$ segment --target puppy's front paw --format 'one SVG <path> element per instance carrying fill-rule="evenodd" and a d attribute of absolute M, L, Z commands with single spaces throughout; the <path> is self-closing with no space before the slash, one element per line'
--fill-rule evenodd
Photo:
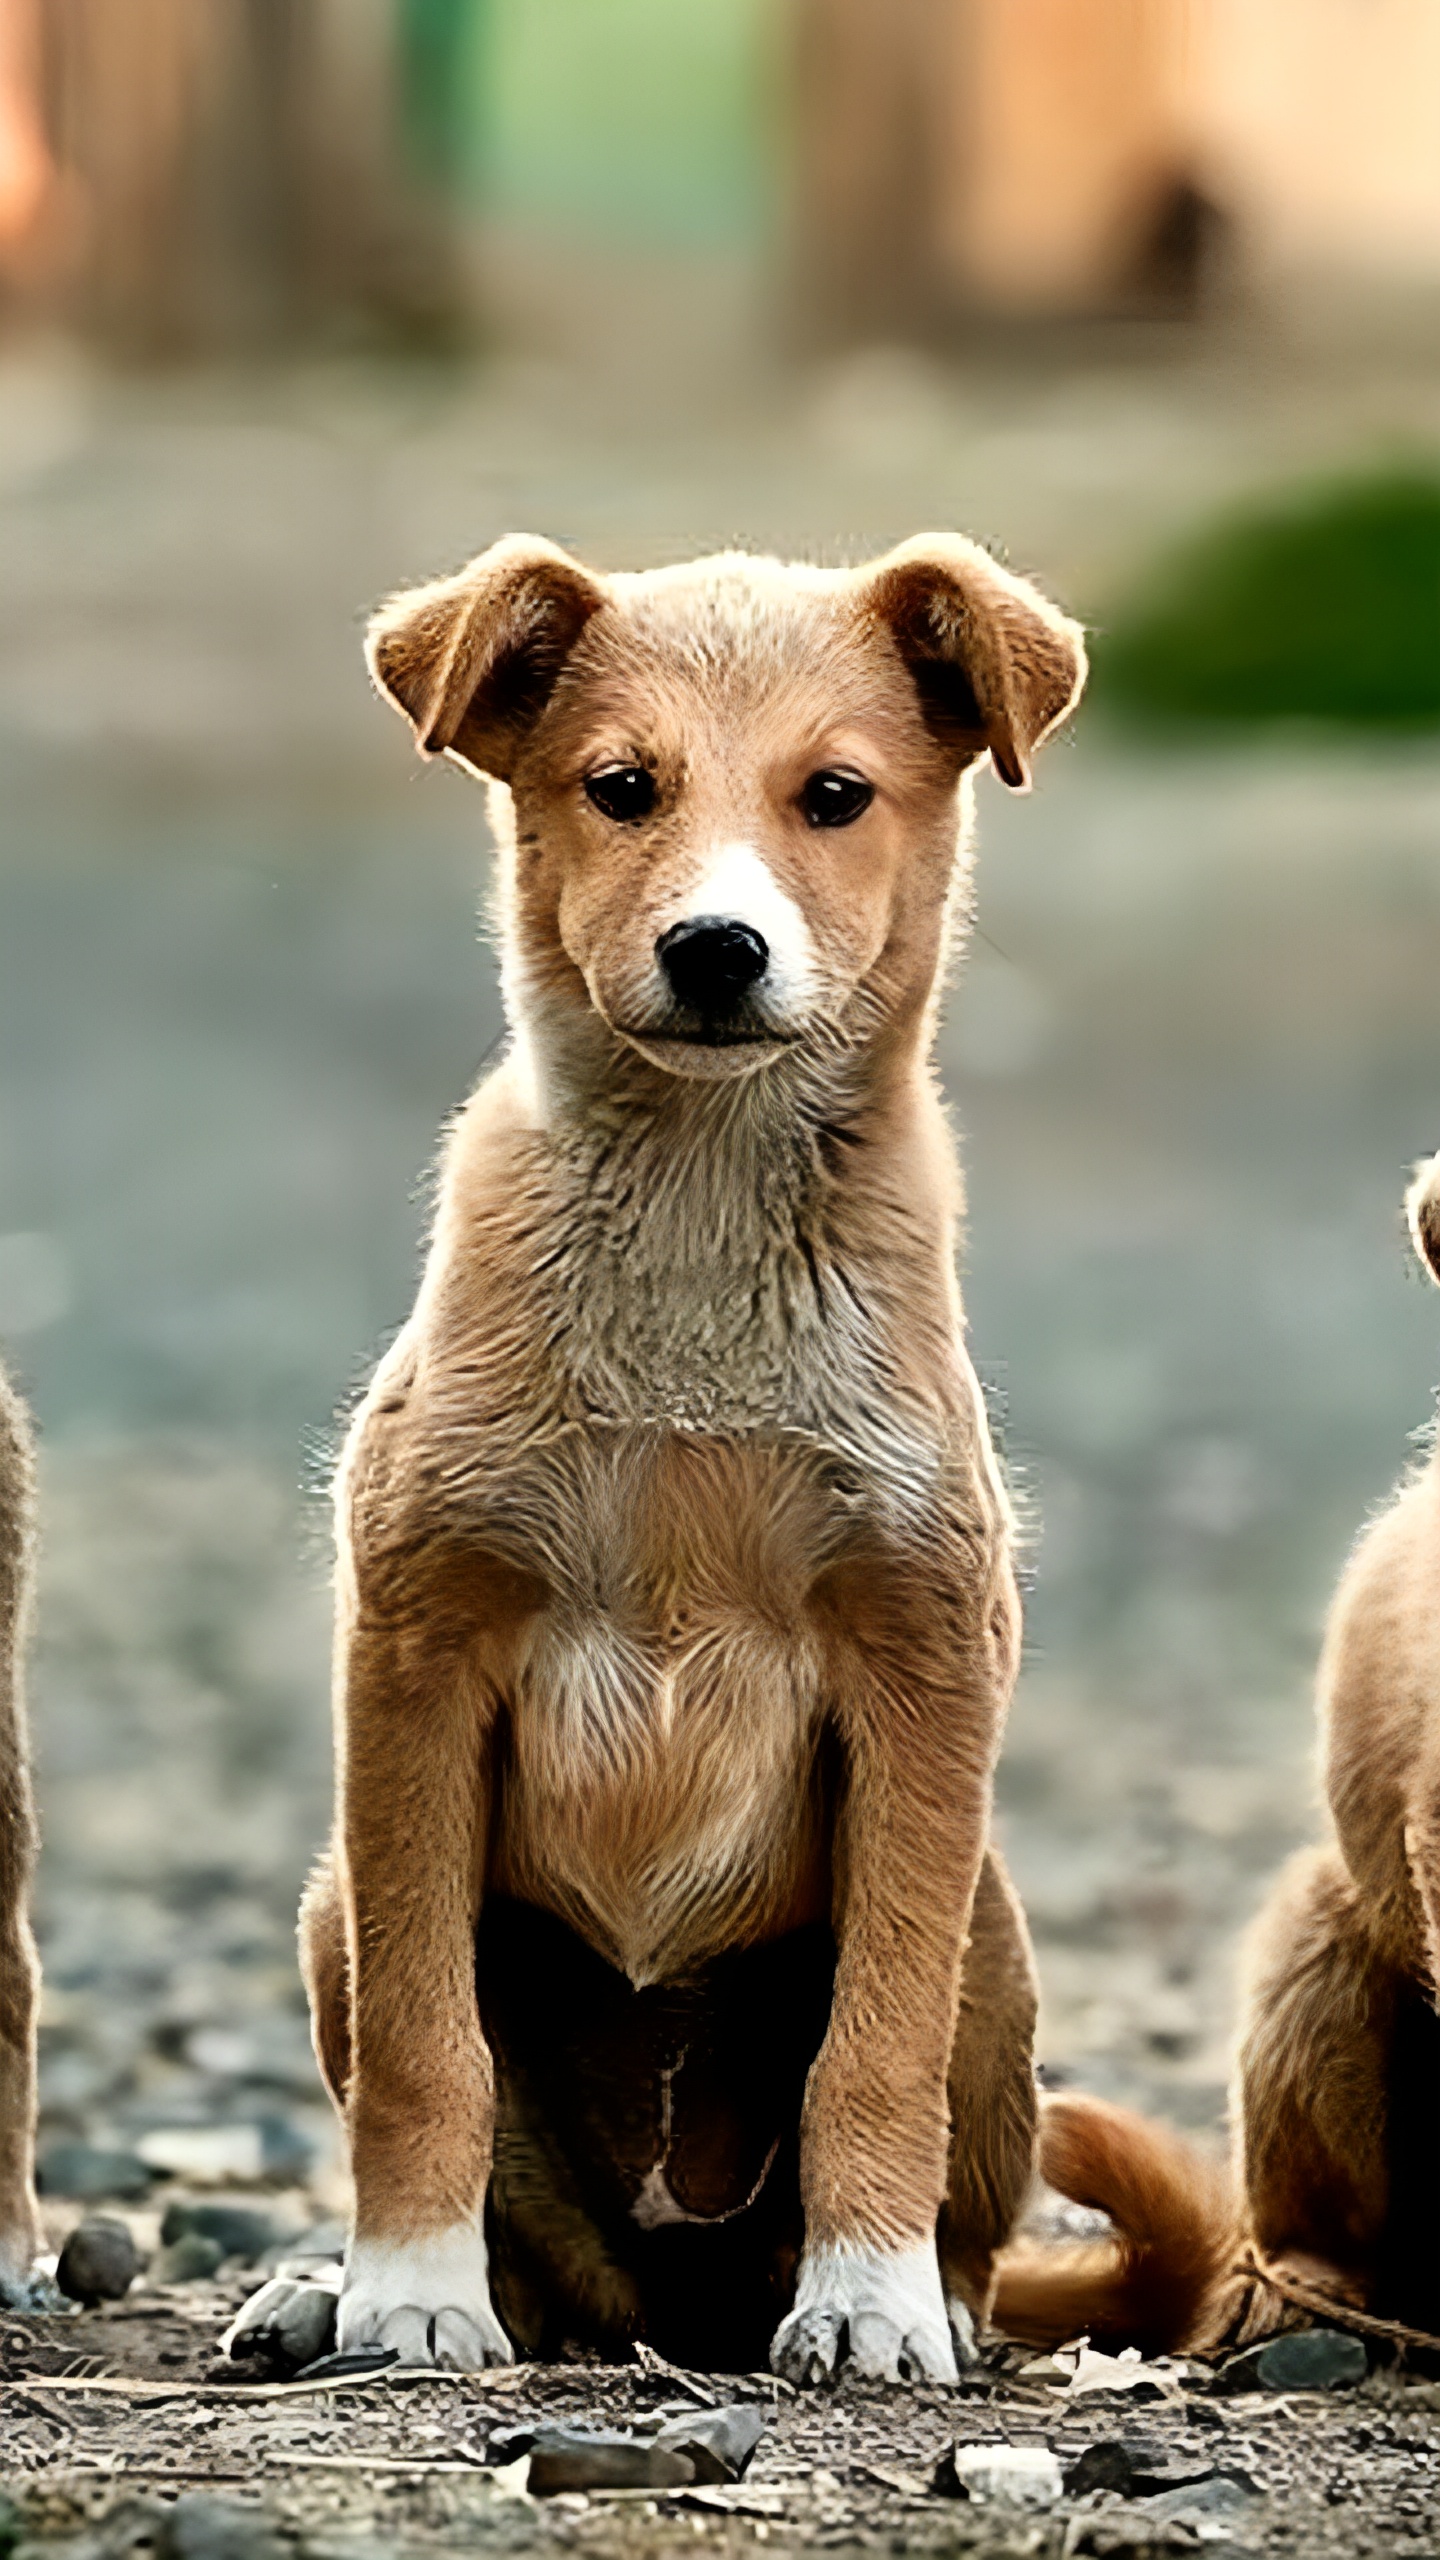
<path fill-rule="evenodd" d="M 342 2354 L 373 2345 L 394 2349 L 404 2364 L 433 2363 L 467 2371 L 514 2361 L 514 2350 L 490 2303 L 486 2247 L 479 2231 L 465 2227 L 409 2242 L 356 2241 L 351 2244 L 340 2301 L 336 2344 Z"/>
<path fill-rule="evenodd" d="M 785 2378 L 800 2385 L 829 2381 L 846 2362 L 860 2376 L 894 2382 L 923 2380 L 954 2383 L 959 2377 L 934 2246 L 896 2253 L 827 2247 L 807 2252 L 801 2262 L 795 2307 L 778 2329 L 771 2350 L 771 2367 Z"/>

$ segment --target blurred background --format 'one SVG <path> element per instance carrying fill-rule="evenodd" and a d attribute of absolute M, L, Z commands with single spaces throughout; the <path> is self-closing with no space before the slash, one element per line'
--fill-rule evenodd
<path fill-rule="evenodd" d="M 656 563 L 733 541 L 826 559 L 860 557 L 928 524 L 966 528 L 1085 617 L 1095 637 L 1093 696 L 1022 802 L 982 783 L 979 934 L 948 1008 L 942 1058 L 970 1173 L 967 1304 L 1031 1534 L 1029 1649 L 1002 1780 L 1003 1827 L 1040 1945 L 1048 2064 L 1209 2127 L 1221 2118 L 1234 1940 L 1280 1856 L 1313 1829 L 1309 1685 L 1326 1596 L 1354 1532 L 1412 1454 L 1440 1359 L 1440 1306 L 1411 1273 L 1397 1215 L 1407 1164 L 1440 1141 L 1440 152 L 1440 19 L 1431 0 L 310 0 L 0 0 L 0 1338 L 43 1427 L 44 1587 L 32 1691 L 46 1828 L 44 2145 L 51 2187 L 204 2176 L 333 2179 L 292 1956 L 294 1899 L 328 1815 L 324 1478 L 337 1416 L 411 1296 L 437 1130 L 500 1035 L 494 961 L 477 930 L 487 857 L 479 791 L 451 770 L 422 770 L 364 682 L 358 635 L 370 602 L 518 527 L 546 532 L 604 567 Z"/>

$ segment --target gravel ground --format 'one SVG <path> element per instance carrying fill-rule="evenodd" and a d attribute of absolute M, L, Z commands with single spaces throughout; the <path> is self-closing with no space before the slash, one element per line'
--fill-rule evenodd
<path fill-rule="evenodd" d="M 1380 2370 L 1345 2392 L 1224 2393 L 1203 2365 L 1095 2364 L 1058 2379 L 1020 2350 L 996 2348 L 956 2391 L 855 2386 L 801 2396 L 767 2376 L 698 2378 L 651 2359 L 644 2368 L 522 2367 L 487 2376 L 247 2386 L 214 2359 L 215 2331 L 245 2288 L 235 2281 L 136 2292 L 124 2304 L 56 2320 L 0 2326 L 6 2484 L 21 2539 L 72 2537 L 76 2558 L 158 2549 L 203 2560 L 271 2560 L 275 2547 L 327 2553 L 491 2547 L 672 2552 L 697 2546 L 960 2551 L 1048 2560 L 1070 2553 L 1125 2560 L 1187 2552 L 1363 2554 L 1433 2549 L 1440 2447 L 1440 2384 Z M 630 2431 L 739 2399 L 760 2411 L 765 2432 L 738 2484 L 527 2495 L 526 2466 L 496 2434 L 542 2424 Z M 954 2445 L 1043 2449 L 1055 2458 L 1048 2504 L 1027 2511 L 935 2484 Z"/>
<path fill-rule="evenodd" d="M 938 520 L 992 537 L 1093 617 L 1158 537 L 1235 488 L 1440 434 L 1434 365 L 1343 364 L 1198 341 L 1193 353 L 953 370 L 882 351 L 800 377 L 697 365 L 651 405 L 532 354 L 469 375 L 315 367 L 287 374 L 111 381 L 52 348 L 0 355 L 0 745 L 0 1334 L 43 1423 L 44 1562 L 34 1701 L 45 1822 L 42 2137 L 54 2245 L 74 2219 L 75 2145 L 131 2161 L 126 2215 L 152 2268 L 177 2177 L 264 2207 L 289 2232 L 344 2214 L 344 2178 L 309 2052 L 291 1934 L 300 1879 L 328 1818 L 322 1477 L 336 1409 L 408 1300 L 433 1137 L 499 1030 L 492 971 L 473 943 L 483 852 L 476 802 L 450 773 L 420 773 L 363 686 L 354 626 L 373 595 L 526 523 L 613 563 L 672 557 L 729 538 L 856 553 Z M 973 1210 L 966 1300 L 1031 1530 L 1030 1642 L 1001 1779 L 1001 1829 L 1030 1911 L 1043 1973 L 1046 2064 L 1221 2138 L 1234 1944 L 1276 1864 L 1312 1828 L 1308 1686 L 1326 1594 L 1355 1527 L 1399 1471 L 1437 1371 L 1437 1307 L 1410 1275 L 1395 1216 L 1406 1162 L 1437 1143 L 1433 997 L 1440 765 L 1426 750 L 1359 752 L 1292 737 L 1232 758 L 1140 756 L 1082 725 L 1020 806 L 984 792 L 979 940 L 949 1011 L 941 1058 L 964 1138 Z M 957 2395 L 761 2392 L 771 2423 L 740 2493 L 536 2506 L 483 2473 L 490 2419 L 635 2416 L 705 2385 L 585 2368 L 266 2398 L 205 2389 L 224 2315 L 254 2276 L 230 2270 L 60 2321 L 0 2324 L 0 2464 L 25 2534 L 85 2531 L 91 2550 L 244 2560 L 223 2519 L 158 2522 L 148 2501 L 206 2489 L 319 2546 L 744 2542 L 1065 2551 L 1434 2549 L 1431 2384 L 1381 2375 L 1335 2397 L 1094 2396 L 992 2370 Z M 1261 2497 L 1191 2522 L 1093 2492 L 1005 2519 L 926 2487 L 944 2443 L 1001 2435 L 1060 2455 L 1127 2432 L 1254 2477 Z M 84 2375 L 165 2381 L 176 2397 L 48 2389 Z"/>

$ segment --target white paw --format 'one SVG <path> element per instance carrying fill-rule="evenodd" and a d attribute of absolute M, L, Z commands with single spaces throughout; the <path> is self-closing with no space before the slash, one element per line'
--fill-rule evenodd
<path fill-rule="evenodd" d="M 860 2376 L 894 2382 L 923 2380 L 953 2383 L 958 2379 L 956 2356 L 933 2243 L 903 2252 L 826 2247 L 804 2253 L 799 2272 L 795 2307 L 778 2329 L 771 2350 L 772 2369 L 800 2385 L 831 2380 L 844 2362 Z"/>
<path fill-rule="evenodd" d="M 342 2354 L 375 2345 L 395 2350 L 404 2365 L 433 2363 L 467 2371 L 514 2361 L 514 2350 L 490 2303 L 486 2246 L 478 2230 L 464 2226 L 412 2242 L 353 2241 L 349 2250 L 340 2300 L 336 2344 Z"/>
<path fill-rule="evenodd" d="M 278 2273 L 247 2300 L 219 2342 L 221 2353 L 235 2360 L 269 2351 L 295 2367 L 309 2364 L 330 2351 L 334 2343 L 338 2297 L 342 2271 L 338 2263 L 302 2275 Z"/>

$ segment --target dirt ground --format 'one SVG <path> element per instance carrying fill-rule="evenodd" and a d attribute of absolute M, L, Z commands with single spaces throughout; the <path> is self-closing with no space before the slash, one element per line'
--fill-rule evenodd
<path fill-rule="evenodd" d="M 247 2383 L 215 2356 L 216 2334 L 246 2288 L 234 2280 L 135 2292 L 126 2302 L 60 2319 L 0 2323 L 0 2418 L 7 2511 L 0 2511 L 0 2544 L 61 2548 L 78 2560 L 279 2560 L 288 2551 L 366 2560 L 373 2554 L 475 2549 L 657 2554 L 746 2548 L 974 2552 L 992 2560 L 1152 2560 L 1181 2555 L 1433 2553 L 1440 2533 L 1440 2383 L 1386 2371 L 1332 2393 L 1223 2392 L 1208 2366 L 1107 2364 L 1067 2377 L 996 2343 L 956 2390 L 856 2386 L 799 2395 L 770 2376 L 698 2376 L 665 2365 L 521 2367 L 477 2377 L 430 2375 L 330 2383 Z M 738 2484 L 529 2496 L 524 2464 L 493 2436 L 540 2422 L 645 2432 L 664 2419 L 742 2399 L 766 2421 L 753 2461 Z M 961 2498 L 934 2485 L 940 2458 L 956 2444 L 1049 2449 L 1069 2484 L 1035 2511 Z M 1124 2448 L 1125 2490 L 1085 2487 L 1073 2472 L 1089 2448 Z"/>

